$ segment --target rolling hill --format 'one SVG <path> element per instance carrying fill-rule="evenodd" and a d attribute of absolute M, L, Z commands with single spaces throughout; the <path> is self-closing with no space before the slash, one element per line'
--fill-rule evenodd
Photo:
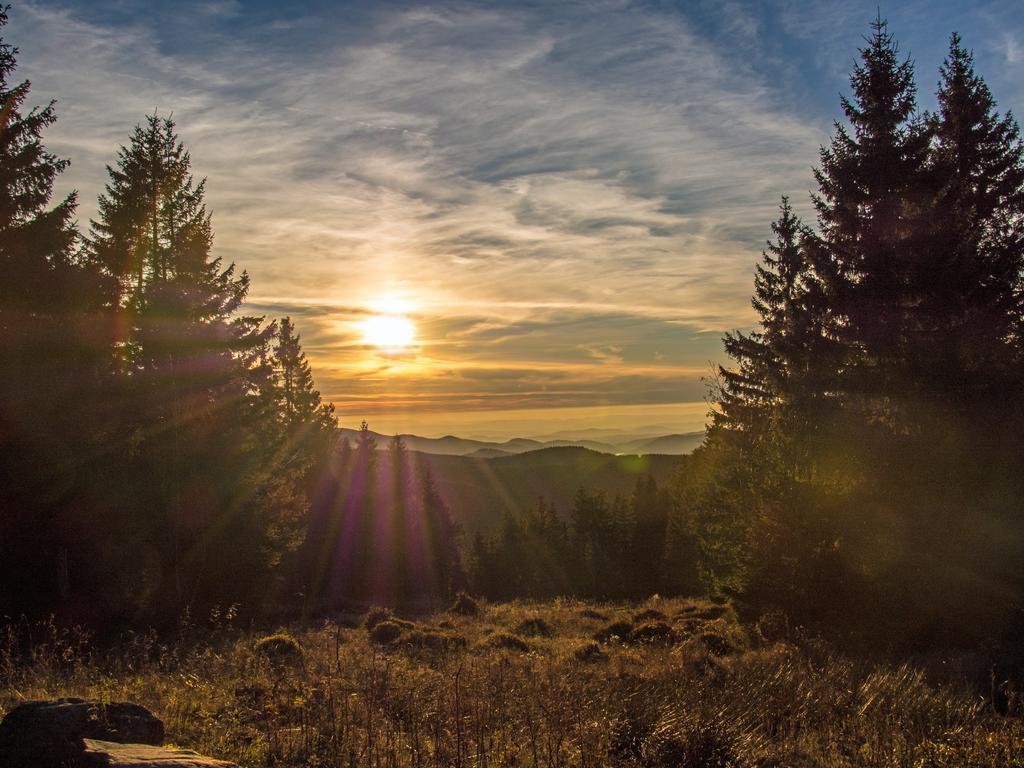
<path fill-rule="evenodd" d="M 610 495 L 631 493 L 638 478 L 650 473 L 660 485 L 669 483 L 684 457 L 661 455 L 642 456 L 599 453 L 585 448 L 568 446 L 548 448 L 503 456 L 460 456 L 410 452 L 412 461 L 430 469 L 438 489 L 455 519 L 470 536 L 478 531 L 492 532 L 506 513 L 518 513 L 535 505 L 540 497 L 554 506 L 560 516 L 567 519 L 575 495 L 580 486 L 603 491 Z M 384 451 L 378 457 L 378 476 L 381 480 L 380 494 L 388 495 L 387 480 L 390 476 L 389 455 Z"/>
<path fill-rule="evenodd" d="M 653 438 L 642 438 L 621 444 L 621 453 L 650 454 L 659 454 L 680 455 L 690 453 L 702 443 L 704 438 L 704 431 L 666 435 Z"/>

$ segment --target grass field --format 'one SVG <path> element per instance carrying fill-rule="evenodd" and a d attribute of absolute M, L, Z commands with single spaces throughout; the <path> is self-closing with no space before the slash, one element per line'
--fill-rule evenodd
<path fill-rule="evenodd" d="M 228 616 L 216 614 L 200 628 L 185 624 L 179 639 L 161 642 L 154 634 L 134 634 L 101 655 L 83 634 L 46 625 L 11 625 L 0 647 L 0 714 L 24 700 L 70 695 L 140 702 L 166 721 L 169 741 L 248 766 L 675 766 L 686 768 L 852 766 L 959 768 L 1024 766 L 1024 733 L 1017 700 L 1011 699 L 1011 715 L 997 715 L 953 663 L 879 665 L 842 657 L 816 641 L 793 637 L 778 621 L 743 627 L 730 607 L 704 601 L 653 599 L 638 607 L 565 601 L 535 604 L 460 605 L 462 609 L 407 621 L 380 610 L 307 629 L 289 628 L 270 635 L 238 630 Z"/>

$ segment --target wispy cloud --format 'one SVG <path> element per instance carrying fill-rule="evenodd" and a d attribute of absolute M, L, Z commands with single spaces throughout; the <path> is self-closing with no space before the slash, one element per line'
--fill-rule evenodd
<path fill-rule="evenodd" d="M 198 174 L 208 175 L 218 254 L 250 271 L 258 310 L 297 318 L 324 394 L 350 406 L 348 413 L 404 398 L 445 407 L 490 408 L 544 404 L 641 403 L 698 400 L 707 360 L 720 356 L 720 331 L 751 324 L 750 275 L 781 193 L 801 200 L 810 185 L 809 173 L 835 113 L 806 111 L 809 91 L 837 89 L 868 16 L 844 6 L 781 3 L 771 13 L 756 4 L 699 7 L 691 13 L 641 2 L 363 4 L 327 5 L 299 18 L 286 6 L 208 0 L 175 5 L 175 13 L 146 13 L 142 2 L 82 5 L 36 0 L 16 6 L 6 35 L 22 47 L 21 72 L 32 77 L 36 99 L 58 98 L 60 122 L 47 136 L 49 148 L 74 160 L 62 183 L 81 190 L 83 220 L 88 218 L 116 147 L 146 112 L 174 113 Z M 376 360 L 359 344 L 352 325 L 376 294 L 409 296 L 422 334 L 416 361 Z M 808 78 L 803 63 L 824 61 L 838 73 Z M 781 18 L 787 40 L 803 42 L 789 54 L 777 46 Z"/>

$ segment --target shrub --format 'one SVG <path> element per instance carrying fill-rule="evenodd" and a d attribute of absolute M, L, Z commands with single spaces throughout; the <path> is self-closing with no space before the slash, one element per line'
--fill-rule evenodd
<path fill-rule="evenodd" d="M 633 625 L 629 622 L 623 621 L 618 621 L 606 626 L 593 635 L 593 639 L 599 642 L 607 642 L 615 637 L 625 640 L 633 629 Z"/>
<path fill-rule="evenodd" d="M 668 617 L 662 612 L 655 609 L 646 609 L 634 615 L 633 620 L 634 623 L 638 624 L 651 621 L 663 621 Z"/>
<path fill-rule="evenodd" d="M 450 609 L 451 613 L 464 616 L 477 616 L 479 612 L 479 607 L 476 601 L 465 592 L 459 592 L 456 597 L 454 602 Z"/>
<path fill-rule="evenodd" d="M 372 608 L 364 620 L 364 627 L 368 630 L 373 630 L 382 623 L 389 622 L 396 625 L 403 630 L 409 630 L 414 629 L 416 625 L 412 622 L 396 617 L 389 608 Z"/>
<path fill-rule="evenodd" d="M 675 639 L 675 634 L 671 626 L 662 621 L 654 621 L 645 623 L 637 627 L 630 632 L 627 637 L 628 642 L 633 643 L 672 643 Z"/>
<path fill-rule="evenodd" d="M 524 640 L 516 635 L 503 632 L 497 632 L 488 637 L 482 644 L 487 647 L 526 653 L 531 650 L 530 645 Z"/>
<path fill-rule="evenodd" d="M 756 623 L 756 630 L 761 639 L 768 643 L 791 639 L 791 634 L 789 621 L 787 616 L 782 611 L 771 611 L 760 616 Z"/>
<path fill-rule="evenodd" d="M 726 617 L 733 621 L 737 620 L 735 612 L 731 605 L 725 604 L 703 604 L 695 603 L 682 609 L 676 614 L 676 618 L 687 619 L 711 620 Z"/>
<path fill-rule="evenodd" d="M 278 633 L 258 639 L 255 645 L 256 653 L 275 663 L 279 664 L 299 660 L 302 656 L 302 649 L 298 642 L 291 636 L 285 633 Z"/>
<path fill-rule="evenodd" d="M 715 656 L 726 656 L 737 652 L 738 648 L 729 637 L 715 632 L 704 632 L 699 637 L 700 642 L 704 645 L 708 652 Z"/>
<path fill-rule="evenodd" d="M 367 613 L 364 619 L 363 624 L 367 630 L 373 630 L 376 626 L 385 621 L 392 621 L 396 618 L 393 613 L 389 608 L 379 607 L 372 607 Z"/>
<path fill-rule="evenodd" d="M 685 724 L 660 724 L 642 746 L 641 751 L 643 764 L 655 768 L 734 768 L 742 764 L 737 751 L 736 737 L 723 722 L 716 719 L 690 718 Z"/>
<path fill-rule="evenodd" d="M 539 617 L 535 617 L 522 621 L 515 629 L 516 634 L 523 635 L 529 637 L 552 637 L 554 632 L 550 625 L 543 619 Z"/>
<path fill-rule="evenodd" d="M 372 642 L 381 645 L 389 645 L 395 642 L 402 634 L 404 629 L 398 622 L 387 620 L 376 624 L 370 631 L 369 637 Z"/>
<path fill-rule="evenodd" d="M 593 663 L 607 660 L 607 655 L 596 642 L 590 641 L 578 647 L 573 654 L 574 658 L 578 661 L 586 663 Z"/>

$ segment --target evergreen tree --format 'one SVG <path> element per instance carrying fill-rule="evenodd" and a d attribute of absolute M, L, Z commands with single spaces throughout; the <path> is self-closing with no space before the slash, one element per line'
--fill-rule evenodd
<path fill-rule="evenodd" d="M 226 584 L 245 585 L 228 574 L 263 573 L 266 562 L 258 503 L 266 476 L 263 464 L 267 455 L 253 441 L 265 412 L 259 389 L 267 374 L 265 362 L 273 326 L 262 327 L 262 318 L 237 314 L 248 290 L 248 277 L 211 254 L 212 230 L 203 199 L 206 181 L 194 182 L 188 154 L 176 135 L 173 121 L 152 116 L 134 130 L 128 146 L 122 148 L 99 206 L 100 218 L 93 223 L 88 252 L 120 286 L 118 347 L 134 418 L 129 435 L 137 484 L 135 503 L 152 512 L 138 534 L 155 542 L 171 578 L 153 586 L 167 610 L 178 610 L 187 603 L 207 600 Z M 231 597 L 243 600 L 251 595 L 238 593 Z"/>
<path fill-rule="evenodd" d="M 760 331 L 727 333 L 724 339 L 725 352 L 735 361 L 735 368 L 719 367 L 720 384 L 717 394 L 718 408 L 712 418 L 720 439 L 729 434 L 735 448 L 744 452 L 747 461 L 770 456 L 785 462 L 788 472 L 806 471 L 815 451 L 804 450 L 799 457 L 795 452 L 802 444 L 795 435 L 808 439 L 814 422 L 822 420 L 821 369 L 827 366 L 832 347 L 825 333 L 829 323 L 820 285 L 807 258 L 804 241 L 812 236 L 794 213 L 787 197 L 782 198 L 779 218 L 771 225 L 776 239 L 769 242 L 756 271 L 752 304 L 758 314 Z"/>
<path fill-rule="evenodd" d="M 819 238 L 809 238 L 808 253 L 833 317 L 831 327 L 843 351 L 831 362 L 835 371 L 842 371 L 841 379 L 822 383 L 821 391 L 842 398 L 844 406 L 864 413 L 864 419 L 887 425 L 894 431 L 904 428 L 909 416 L 895 393 L 911 390 L 915 382 L 912 372 L 920 356 L 917 309 L 936 266 L 927 247 L 926 223 L 932 211 L 925 201 L 927 186 L 925 171 L 931 131 L 917 115 L 913 65 L 909 59 L 899 61 L 898 48 L 884 21 L 878 18 L 850 78 L 853 99 L 842 98 L 842 107 L 852 132 L 838 124 L 829 146 L 821 149 L 821 165 L 814 173 L 820 189 L 814 200 L 818 216 Z"/>
<path fill-rule="evenodd" d="M 301 347 L 300 339 L 289 316 L 280 321 L 274 353 L 281 397 L 281 407 L 286 423 L 291 427 L 318 428 L 330 431 L 336 426 L 333 405 L 322 404 L 320 393 L 315 387 L 311 368 Z"/>
<path fill-rule="evenodd" d="M 761 328 L 754 334 L 728 334 L 724 345 L 738 366 L 722 371 L 718 410 L 705 446 L 680 479 L 681 498 L 700 546 L 703 578 L 713 589 L 736 592 L 758 607 L 781 607 L 798 620 L 838 631 L 888 637 L 893 643 L 951 632 L 967 637 L 966 627 L 1003 626 L 1014 602 L 995 598 L 996 584 L 1020 594 L 1019 578 L 998 564 L 1019 559 L 1018 547 L 992 535 L 1018 518 L 1012 498 L 1018 498 L 1021 408 L 1020 342 L 1024 163 L 1016 123 L 995 113 L 995 103 L 955 35 L 942 73 L 937 116 L 917 116 L 912 64 L 902 60 L 884 22 L 877 21 L 851 77 L 853 96 L 841 102 L 850 128 L 838 125 L 816 173 L 817 232 L 802 229 L 785 203 L 754 288 Z"/>
<path fill-rule="evenodd" d="M 326 599 L 333 606 L 359 604 L 371 598 L 371 570 L 375 561 L 374 540 L 374 525 L 379 505 L 377 494 L 377 444 L 367 422 L 363 421 L 353 450 L 349 469 L 338 492 L 340 507 L 336 538 L 328 544 L 331 561 L 330 572 L 330 590 Z"/>
<path fill-rule="evenodd" d="M 631 533 L 629 547 L 630 559 L 633 564 L 644 563 L 644 568 L 632 567 L 632 593 L 635 598 L 646 598 L 661 591 L 663 582 L 662 567 L 664 563 L 665 541 L 672 500 L 670 496 L 658 487 L 651 475 L 638 478 L 631 500 L 634 527 Z"/>
<path fill-rule="evenodd" d="M 263 355 L 259 367 L 252 372 L 258 380 L 257 392 L 258 426 L 257 443 L 266 454 L 266 466 L 269 473 L 263 505 L 274 565 L 289 553 L 293 558 L 280 570 L 289 572 L 291 585 L 308 596 L 314 582 L 318 591 L 322 589 L 321 575 L 314 578 L 310 572 L 324 567 L 322 550 L 331 524 L 333 503 L 313 509 L 314 499 L 336 499 L 337 486 L 325 497 L 323 483 L 333 481 L 340 467 L 347 466 L 347 440 L 337 456 L 332 453 L 337 425 L 332 404 L 323 404 L 313 382 L 312 372 L 290 318 L 285 317 L 274 329 L 275 344 L 271 353 Z M 319 543 L 310 549 L 312 541 Z M 308 545 L 299 553 L 304 542 Z"/>
<path fill-rule="evenodd" d="M 0 612 L 44 610 L 71 604 L 71 588 L 89 589 L 96 582 L 95 558 L 85 555 L 82 544 L 93 512 L 92 481 L 104 472 L 112 456 L 105 438 L 109 424 L 104 407 L 111 381 L 105 320 L 109 289 L 98 269 L 75 250 L 77 231 L 72 219 L 77 201 L 73 192 L 52 205 L 54 182 L 68 163 L 45 151 L 41 134 L 57 120 L 53 102 L 42 108 L 24 109 L 30 90 L 30 82 L 13 83 L 17 50 L 0 39 L 0 371 L 0 535 Z M 0 8 L 0 28 L 8 22 L 7 8 Z"/>
<path fill-rule="evenodd" d="M 577 491 L 570 514 L 575 572 L 575 585 L 579 594 L 594 597 L 606 596 L 603 591 L 609 587 L 608 571 L 615 561 L 615 554 L 605 550 L 608 529 L 610 525 L 608 504 L 604 494 L 600 492 L 592 493 L 582 486 Z"/>
<path fill-rule="evenodd" d="M 375 522 L 375 537 L 377 541 L 373 549 L 376 554 L 374 568 L 378 583 L 373 596 L 374 602 L 383 605 L 394 605 L 411 599 L 416 588 L 413 559 L 422 564 L 420 553 L 414 553 L 414 548 L 424 535 L 414 508 L 410 509 L 413 486 L 410 476 L 409 454 L 401 435 L 395 434 L 388 445 L 388 466 L 390 473 L 390 486 L 388 496 L 381 505 L 378 518 Z"/>
<path fill-rule="evenodd" d="M 962 408 L 997 400 L 997 412 L 1018 397 L 1023 348 L 1024 290 L 1020 276 L 1024 275 L 1024 157 L 1019 128 L 1011 115 L 1000 116 L 989 88 L 974 70 L 972 54 L 963 48 L 959 35 L 952 35 L 938 92 L 939 113 L 931 118 L 936 141 L 931 165 L 938 196 L 935 206 L 935 249 L 943 262 L 927 307 L 935 346 L 934 382 Z"/>
<path fill-rule="evenodd" d="M 668 518 L 662 566 L 664 576 L 662 588 L 665 593 L 671 595 L 700 595 L 703 591 L 698 568 L 700 552 L 697 539 L 692 530 L 693 520 L 689 510 L 685 510 L 674 504 Z"/>
<path fill-rule="evenodd" d="M 421 568 L 415 579 L 420 583 L 420 596 L 437 605 L 446 600 L 467 584 L 459 545 L 461 533 L 459 525 L 453 521 L 449 509 L 435 483 L 433 474 L 424 461 L 418 465 L 416 483 L 419 489 L 419 511 L 417 526 L 413 528 L 409 538 L 420 543 L 420 555 L 414 563 Z"/>

